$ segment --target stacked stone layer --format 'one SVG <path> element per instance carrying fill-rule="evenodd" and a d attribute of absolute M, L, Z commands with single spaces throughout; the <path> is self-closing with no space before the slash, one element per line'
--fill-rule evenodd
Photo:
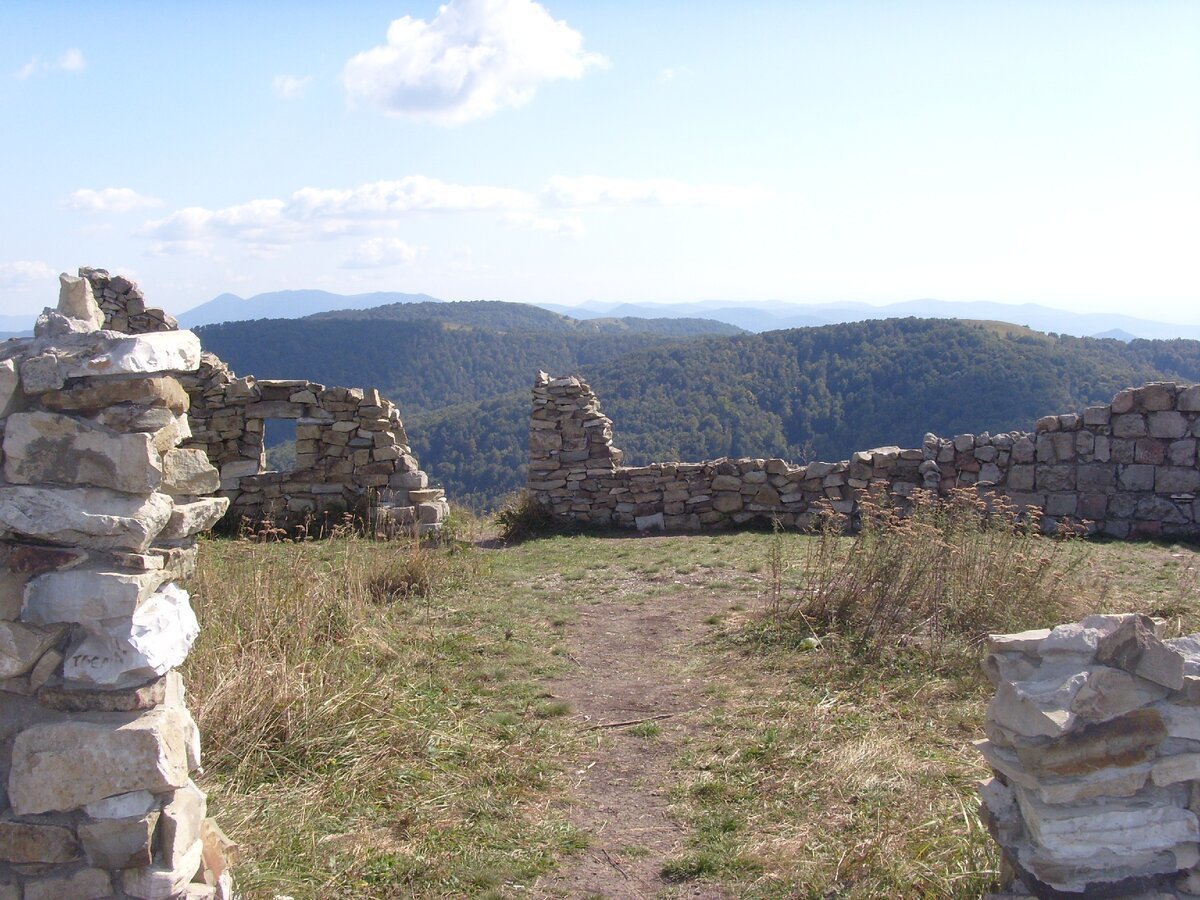
<path fill-rule="evenodd" d="M 137 283 L 121 275 L 111 276 L 107 270 L 82 266 L 78 271 L 79 276 L 87 278 L 92 287 L 94 296 L 104 316 L 104 329 L 130 334 L 138 334 L 175 330 L 179 327 L 175 319 L 160 308 L 146 307 L 144 295 Z"/>
<path fill-rule="evenodd" d="M 194 568 L 196 536 L 224 514 L 229 500 L 210 496 L 220 483 L 214 467 L 178 445 L 188 436 L 188 397 L 175 375 L 199 366 L 200 344 L 191 332 L 171 331 L 133 336 L 97 329 L 105 319 L 87 280 L 64 276 L 59 308 L 40 317 L 33 337 L 0 343 L 0 865 L 0 898 L 132 897 L 229 897 L 228 842 L 206 814 L 204 794 L 191 779 L 200 767 L 199 733 L 184 700 L 184 687 L 178 671 L 199 630 L 187 593 L 174 583 Z"/>
<path fill-rule="evenodd" d="M 986 739 L 976 745 L 996 774 L 980 786 L 983 818 L 1003 851 L 1011 896 L 1029 892 L 1039 897 L 1190 897 L 1200 893 L 1200 653 L 1200 635 L 1162 641 L 1153 620 L 1139 615 L 1091 616 L 1078 623 L 1012 635 L 992 635 L 984 669 L 997 690 L 987 709 Z"/>
<path fill-rule="evenodd" d="M 1089 408 L 1082 413 L 1043 417 L 1031 432 L 965 434 L 949 439 L 927 434 L 921 448 L 884 447 L 857 452 L 848 460 L 797 465 L 781 459 L 728 458 L 696 463 L 671 462 L 635 467 L 621 467 L 621 452 L 611 446 L 612 425 L 589 386 L 576 377 L 552 378 L 540 372 L 534 387 L 530 434 L 528 490 L 558 518 L 585 524 L 689 530 L 729 527 L 757 519 L 776 519 L 787 527 L 808 527 L 820 504 L 830 503 L 836 511 L 852 515 L 866 492 L 886 494 L 902 505 L 917 488 L 944 493 L 960 487 L 1008 496 L 1018 507 L 1038 507 L 1049 530 L 1068 520 L 1117 537 L 1175 536 L 1200 534 L 1200 457 L 1200 386 L 1154 383 L 1118 393 L 1111 404 Z"/>

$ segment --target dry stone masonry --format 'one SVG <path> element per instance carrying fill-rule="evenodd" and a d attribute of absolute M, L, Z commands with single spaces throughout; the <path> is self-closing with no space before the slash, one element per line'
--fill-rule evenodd
<path fill-rule="evenodd" d="M 994 771 L 994 777 L 980 785 L 982 816 L 1002 850 L 1007 896 L 1183 898 L 1200 896 L 1200 645 L 1200 634 L 1162 641 L 1155 621 L 1140 615 L 1096 616 L 1073 624 L 1017 634 L 991 636 L 984 669 L 997 690 L 986 711 L 986 739 L 976 745 Z"/>
<path fill-rule="evenodd" d="M 373 389 L 331 387 L 302 380 L 269 380 L 237 376 L 217 356 L 204 352 L 198 369 L 179 376 L 190 400 L 189 419 L 191 433 L 182 446 L 195 452 L 192 462 L 201 466 L 204 455 L 220 472 L 219 495 L 229 500 L 234 521 L 288 528 L 313 526 L 317 531 L 337 521 L 347 512 L 366 513 L 386 519 L 394 527 L 423 534 L 438 530 L 449 509 L 442 489 L 431 486 L 411 450 L 396 406 Z M 101 269 L 80 268 L 80 275 L 89 281 L 105 313 L 105 327 L 129 333 L 175 329 L 175 321 L 160 310 L 147 309 L 137 284 Z M 296 424 L 296 465 L 293 471 L 269 471 L 264 446 L 265 423 L 269 420 L 293 420 Z"/>
<path fill-rule="evenodd" d="M 528 490 L 559 519 L 588 525 L 685 530 L 723 528 L 759 519 L 776 519 L 786 527 L 807 528 L 821 503 L 830 503 L 838 513 L 853 514 L 865 492 L 881 492 L 901 504 L 918 488 L 945 493 L 958 487 L 1005 494 L 1018 505 L 1044 511 L 1043 526 L 1052 530 L 1062 521 L 1086 522 L 1089 529 L 1118 537 L 1177 536 L 1200 534 L 1200 469 L 1196 452 L 1200 436 L 1200 386 L 1154 383 L 1120 392 L 1110 404 L 1092 407 L 1081 413 L 1043 417 L 1030 432 L 963 434 L 947 440 L 928 433 L 921 448 L 882 447 L 855 453 L 850 460 L 799 465 L 780 459 L 724 459 L 695 463 L 669 462 L 636 467 L 621 467 L 621 452 L 612 446 L 612 422 L 602 413 L 592 388 L 576 377 L 552 377 L 540 372 L 533 388 Z"/>
<path fill-rule="evenodd" d="M 134 335 L 99 329 L 109 318 L 93 298 L 92 280 L 63 276 L 58 310 L 45 310 L 32 337 L 0 343 L 0 890 L 2 900 L 114 897 L 157 898 L 230 897 L 229 843 L 206 813 L 205 795 L 191 779 L 200 767 L 199 732 L 185 704 L 184 687 L 178 671 L 199 631 L 187 592 L 174 583 L 195 567 L 195 537 L 225 513 L 229 500 L 213 496 L 220 476 L 202 454 L 178 447 L 189 435 L 188 396 L 175 376 L 199 368 L 201 347 L 192 332 L 171 330 Z"/>

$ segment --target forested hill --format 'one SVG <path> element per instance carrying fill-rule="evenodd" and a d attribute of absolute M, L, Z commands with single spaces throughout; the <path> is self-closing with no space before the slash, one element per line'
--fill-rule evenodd
<path fill-rule="evenodd" d="M 524 482 L 530 385 L 538 368 L 556 374 L 581 373 L 590 381 L 615 424 L 615 441 L 630 462 L 746 455 L 835 460 L 882 443 L 918 446 L 926 430 L 943 434 L 1030 428 L 1038 416 L 1108 401 L 1117 390 L 1149 380 L 1200 381 L 1200 341 L 1102 340 L 1046 335 L 997 323 L 967 323 L 955 320 L 896 319 L 687 340 L 642 332 L 581 333 L 577 330 L 521 330 L 502 308 L 484 306 L 490 324 L 417 318 L 412 320 L 321 318 L 230 323 L 198 329 L 205 348 L 220 354 L 237 372 L 277 378 L 302 377 L 329 384 L 377 387 L 400 405 L 411 441 L 425 469 L 458 501 L 486 507 Z"/>
<path fill-rule="evenodd" d="M 902 319 L 795 329 L 632 352 L 617 359 L 581 367 L 614 422 L 615 441 L 631 464 L 662 460 L 702 460 L 726 455 L 779 456 L 794 460 L 842 460 L 854 451 L 880 445 L 918 446 L 927 430 L 940 434 L 1029 429 L 1037 417 L 1108 401 L 1117 390 L 1149 380 L 1200 381 L 1200 341 L 1117 341 L 1029 334 L 947 320 Z M 483 506 L 523 482 L 523 471 L 515 477 L 509 459 L 525 459 L 529 386 L 508 396 L 483 399 L 414 417 L 408 430 L 424 464 L 457 497 Z"/>
<path fill-rule="evenodd" d="M 352 309 L 323 312 L 307 317 L 313 319 L 336 319 L 356 321 L 437 321 L 464 327 L 479 328 L 502 332 L 531 331 L 567 334 L 627 334 L 636 333 L 680 337 L 711 335 L 728 336 L 745 333 L 741 328 L 711 319 L 693 318 L 641 318 L 637 317 L 578 319 L 527 304 L 498 301 L 458 301 L 450 303 L 435 301 L 418 303 L 396 303 L 368 309 Z"/>

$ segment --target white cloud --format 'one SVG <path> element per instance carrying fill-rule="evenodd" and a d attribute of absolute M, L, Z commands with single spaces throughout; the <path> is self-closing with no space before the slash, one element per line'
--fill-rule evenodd
<path fill-rule="evenodd" d="M 82 52 L 79 48 L 69 48 L 59 57 L 58 66 L 61 70 L 69 72 L 82 72 L 86 67 L 86 61 Z"/>
<path fill-rule="evenodd" d="M 300 77 L 280 74 L 275 76 L 272 82 L 272 88 L 279 97 L 288 100 L 298 99 L 303 97 L 312 79 L 311 76 Z"/>
<path fill-rule="evenodd" d="M 591 67 L 608 65 L 603 56 L 582 50 L 583 36 L 564 21 L 555 21 L 544 7 L 530 0 L 451 0 L 429 21 L 406 16 L 390 23 L 385 44 L 357 54 L 346 63 L 341 77 L 351 103 L 380 108 L 383 112 L 446 125 L 456 125 L 529 103 L 542 81 L 579 78 Z"/>
<path fill-rule="evenodd" d="M 670 179 L 632 179 L 588 175 L 576 177 L 553 176 L 541 196 L 547 205 L 568 208 L 634 206 L 742 206 L 766 200 L 771 193 L 756 185 L 745 186 L 731 185 L 694 185 Z"/>
<path fill-rule="evenodd" d="M 425 248 L 412 245 L 400 239 L 384 237 L 377 237 L 366 240 L 353 249 L 341 262 L 341 268 L 381 268 L 411 264 L 424 254 Z"/>
<path fill-rule="evenodd" d="M 10 285 L 24 285 L 51 279 L 57 280 L 58 273 L 46 263 L 39 261 L 23 261 L 0 263 L 0 280 Z"/>
<path fill-rule="evenodd" d="M 716 185 L 692 185 L 668 179 L 624 179 L 599 176 L 553 177 L 540 193 L 489 185 L 461 185 L 414 174 L 400 179 L 367 183 L 349 188 L 303 187 L 286 199 L 262 198 L 218 209 L 195 206 L 179 209 L 160 219 L 145 222 L 137 233 L 156 241 L 152 253 L 198 252 L 216 239 L 230 239 L 257 246 L 261 252 L 299 241 L 330 239 L 394 228 L 405 219 L 418 214 L 497 213 L 508 226 L 577 237 L 586 231 L 579 215 L 564 215 L 562 211 L 601 207 L 656 206 L 741 206 L 767 198 L 770 193 L 756 186 Z"/>
<path fill-rule="evenodd" d="M 66 202 L 69 207 L 93 213 L 124 213 L 140 209 L 162 206 L 162 201 L 157 198 L 140 194 L 131 188 L 105 188 L 98 190 L 82 188 L 71 193 Z"/>
<path fill-rule="evenodd" d="M 523 228 L 542 233 L 555 234 L 570 237 L 580 237 L 587 231 L 581 217 L 575 216 L 556 217 L 552 216 L 543 216 L 527 213 L 510 213 L 505 219 L 512 227 Z"/>
<path fill-rule="evenodd" d="M 66 72 L 75 73 L 85 71 L 87 64 L 83 52 L 78 48 L 69 48 L 60 55 L 53 67 Z M 40 57 L 35 55 L 14 73 L 17 80 L 25 80 L 35 75 L 40 75 L 49 71 L 52 67 L 48 64 L 42 61 Z"/>

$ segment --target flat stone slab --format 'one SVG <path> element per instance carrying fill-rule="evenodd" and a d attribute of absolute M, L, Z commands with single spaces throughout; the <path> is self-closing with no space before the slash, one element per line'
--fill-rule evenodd
<path fill-rule="evenodd" d="M 164 494 L 132 495 L 95 487 L 69 487 L 0 485 L 0 530 L 41 541 L 80 546 L 91 549 L 111 549 L 144 550 L 167 523 L 173 507 L 171 499 Z"/>
<path fill-rule="evenodd" d="M 187 755 L 188 721 L 177 709 L 155 709 L 133 718 L 122 714 L 107 722 L 75 721 L 34 725 L 18 734 L 13 744 L 11 768 L 8 783 L 11 807 L 19 815 L 71 810 L 116 794 L 145 789 L 157 794 L 188 784 Z"/>
<path fill-rule="evenodd" d="M 168 574 L 162 569 L 137 572 L 121 572 L 88 566 L 44 574 L 33 579 L 26 585 L 22 616 L 23 621 L 37 625 L 48 625 L 54 623 L 90 623 L 100 620 L 132 616 L 141 604 L 167 580 Z"/>
<path fill-rule="evenodd" d="M 201 350 L 199 339 L 190 331 L 159 332 L 133 336 L 101 331 L 81 334 L 68 334 L 32 340 L 23 348 L 29 356 L 19 363 L 21 385 L 26 394 L 38 394 L 62 388 L 69 379 L 111 375 L 130 375 L 196 371 L 199 367 Z"/>
<path fill-rule="evenodd" d="M 17 484 L 86 484 L 137 494 L 147 494 L 157 489 L 162 479 L 162 460 L 150 435 L 143 433 L 116 433 L 67 415 L 37 411 L 14 414 L 8 418 L 4 434 L 4 473 L 8 481 Z"/>

